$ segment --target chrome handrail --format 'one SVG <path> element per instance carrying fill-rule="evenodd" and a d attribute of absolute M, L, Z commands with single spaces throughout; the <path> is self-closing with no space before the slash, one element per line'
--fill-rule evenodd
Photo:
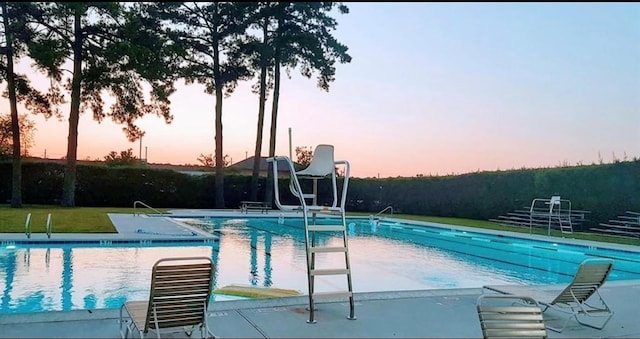
<path fill-rule="evenodd" d="M 291 175 L 290 178 L 290 189 L 299 200 L 303 213 L 306 213 L 306 202 L 298 179 L 295 173 L 295 169 L 292 162 L 288 157 L 280 156 L 276 156 L 265 159 L 266 161 L 272 165 L 273 176 L 274 180 L 274 201 L 277 207 L 282 210 L 293 210 L 297 208 L 297 205 L 285 205 L 280 202 L 280 198 L 278 180 L 278 161 L 285 161 Z"/>
<path fill-rule="evenodd" d="M 382 210 L 374 215 L 374 216 L 378 216 L 382 214 L 388 210 L 390 210 L 390 215 L 393 215 L 393 208 L 392 206 L 388 206 L 386 207 Z"/>
<path fill-rule="evenodd" d="M 157 210 L 152 207 L 141 201 L 135 201 L 133 205 L 134 211 L 134 216 L 136 216 L 139 214 L 136 212 L 136 208 L 138 204 L 139 204 L 149 209 L 150 209 L 159 214 L 163 214 L 163 213 Z"/>
<path fill-rule="evenodd" d="M 49 213 L 47 217 L 46 227 L 46 231 L 48 238 L 51 238 L 52 230 L 52 222 L 51 213 Z"/>
<path fill-rule="evenodd" d="M 28 213 L 26 218 L 25 225 L 25 233 L 28 239 L 29 238 L 31 237 L 30 223 L 31 219 L 31 213 Z"/>

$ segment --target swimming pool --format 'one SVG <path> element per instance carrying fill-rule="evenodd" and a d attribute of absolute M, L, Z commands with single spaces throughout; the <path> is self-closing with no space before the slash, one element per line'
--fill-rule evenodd
<path fill-rule="evenodd" d="M 223 287 L 230 284 L 242 284 L 293 289 L 306 293 L 307 286 L 303 227 L 301 218 L 204 218 L 177 218 L 182 222 L 219 236 L 218 242 L 206 243 L 59 244 L 48 246 L 18 243 L 0 248 L 0 314 L 82 309 L 117 308 L 126 300 L 147 299 L 151 267 L 160 257 L 207 255 L 215 262 L 214 287 Z M 640 252 L 618 250 L 530 240 L 472 232 L 449 228 L 435 227 L 390 221 L 371 222 L 366 218 L 348 220 L 349 245 L 354 291 L 359 292 L 478 287 L 490 284 L 552 284 L 569 282 L 580 262 L 587 257 L 607 257 L 615 259 L 615 267 L 609 280 L 640 280 Z M 344 285 L 344 281 L 338 277 L 327 276 L 316 282 L 316 291 Z M 326 237 L 317 241 L 330 243 L 341 239 Z M 214 296 L 214 300 L 228 300 L 226 296 Z"/>

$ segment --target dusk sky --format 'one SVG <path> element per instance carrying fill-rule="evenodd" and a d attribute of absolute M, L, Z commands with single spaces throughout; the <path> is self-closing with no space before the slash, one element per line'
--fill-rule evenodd
<path fill-rule="evenodd" d="M 347 3 L 351 13 L 336 16 L 339 25 L 333 36 L 349 47 L 352 63 L 338 65 L 335 80 L 327 93 L 317 88 L 315 79 L 305 79 L 295 69 L 290 80 L 283 76 L 278 123 L 277 155 L 289 155 L 288 127 L 292 130 L 293 147 L 334 144 L 336 159 L 350 161 L 352 177 L 382 177 L 459 174 L 472 172 L 583 164 L 640 158 L 640 3 Z M 214 96 L 205 94 L 202 86 L 178 84 L 178 91 L 171 97 L 174 120 L 169 126 L 156 116 L 145 117 L 138 124 L 147 132 L 142 141 L 142 156 L 152 163 L 197 164 L 199 154 L 214 154 Z M 241 83 L 232 96 L 223 102 L 223 153 L 229 155 L 234 163 L 254 154 L 259 97 L 251 93 L 251 82 Z M 109 121 L 97 124 L 88 113 L 80 117 L 78 159 L 102 159 L 111 151 L 119 152 L 131 148 L 138 157 L 140 142 L 129 143 L 120 127 Z M 62 121 L 29 116 L 38 124 L 31 155 L 59 158 L 66 154 L 68 130 L 67 103 L 61 110 L 66 114 Z M 263 156 L 268 155 L 270 99 L 264 126 Z M 28 71 L 30 61 L 25 59 L 17 70 Z M 34 76 L 34 81 L 47 82 Z"/>

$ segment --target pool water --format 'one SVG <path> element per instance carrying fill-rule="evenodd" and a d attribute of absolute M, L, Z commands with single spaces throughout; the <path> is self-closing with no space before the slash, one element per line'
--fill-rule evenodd
<path fill-rule="evenodd" d="M 176 243 L 115 245 L 103 244 L 74 244 L 43 246 L 17 244 L 0 248 L 0 314 L 82 309 L 119 308 L 126 300 L 145 300 L 148 296 L 152 265 L 161 257 L 208 256 L 214 260 L 214 288 L 237 284 L 294 289 L 304 294 L 307 290 L 304 232 L 301 219 L 256 218 L 250 219 L 210 218 L 178 219 L 183 222 L 220 236 L 217 243 L 188 244 Z M 392 222 L 371 222 L 366 219 L 353 219 L 348 222 L 349 247 L 354 291 L 360 292 L 481 287 L 490 284 L 552 284 L 569 282 L 582 259 L 595 257 L 615 258 L 615 266 L 608 280 L 640 279 L 640 253 L 552 243 Z M 316 277 L 316 291 L 344 289 L 346 279 L 342 276 Z M 343 267 L 344 259 L 342 253 L 323 254 L 323 266 Z M 319 243 L 341 243 L 341 238 L 338 233 L 332 235 L 317 238 Z M 213 301 L 229 300 L 234 298 L 214 294 Z M 331 221 L 319 219 L 319 223 Z"/>

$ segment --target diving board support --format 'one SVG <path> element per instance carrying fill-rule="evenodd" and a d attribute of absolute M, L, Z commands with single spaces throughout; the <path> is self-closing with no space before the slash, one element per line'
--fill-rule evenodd
<path fill-rule="evenodd" d="M 296 172 L 290 157 L 278 156 L 267 158 L 273 170 L 274 198 L 275 205 L 281 210 L 302 212 L 305 230 L 305 242 L 306 246 L 309 313 L 308 323 L 315 323 L 315 304 L 318 299 L 349 299 L 349 314 L 348 319 L 355 320 L 355 306 L 352 283 L 349 255 L 345 205 L 350 172 L 350 166 L 348 161 L 335 161 L 333 155 L 333 145 L 317 145 L 311 162 L 306 169 Z M 281 203 L 280 198 L 277 169 L 279 160 L 283 162 L 288 166 L 290 173 L 290 182 L 289 189 L 292 195 L 298 198 L 299 205 L 286 205 Z M 346 278 L 346 290 L 316 292 L 316 277 L 341 275 Z M 321 267 L 317 266 L 316 256 L 330 253 L 338 253 L 344 255 L 344 267 Z M 324 179 L 331 180 L 332 192 L 332 198 L 331 205 L 318 205 L 318 182 Z M 332 235 L 338 234 L 342 241 L 339 245 L 323 246 L 318 244 L 317 239 L 322 233 Z M 344 167 L 344 175 L 341 188 L 340 200 L 338 198 L 336 167 Z M 303 191 L 300 180 L 311 180 L 312 192 Z M 328 224 L 319 224 L 317 217 L 320 213 L 334 217 L 329 218 Z"/>

